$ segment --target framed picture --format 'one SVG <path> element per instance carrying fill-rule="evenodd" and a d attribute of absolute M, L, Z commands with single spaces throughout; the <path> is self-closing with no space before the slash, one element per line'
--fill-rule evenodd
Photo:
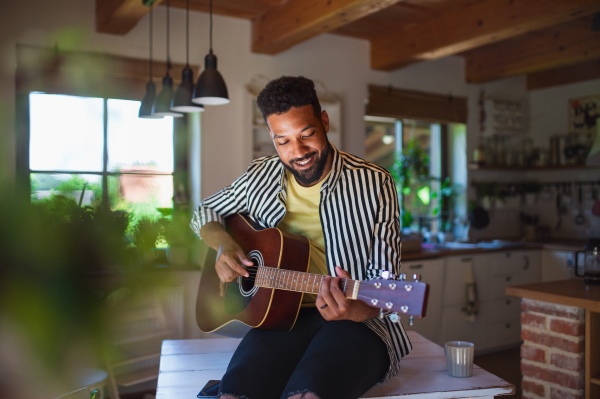
<path fill-rule="evenodd" d="M 600 115 L 600 93 L 598 95 L 576 98 L 569 99 L 569 134 L 590 134 L 595 135 L 596 131 L 596 124 L 600 122 L 598 118 Z"/>

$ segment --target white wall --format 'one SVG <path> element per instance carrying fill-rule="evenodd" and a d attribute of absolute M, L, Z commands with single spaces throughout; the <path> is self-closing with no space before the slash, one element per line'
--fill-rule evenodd
<path fill-rule="evenodd" d="M 398 87 L 468 97 L 467 152 L 469 161 L 478 136 L 478 112 L 477 101 L 482 87 L 488 96 L 518 100 L 529 99 L 532 112 L 532 135 L 544 141 L 547 134 L 555 133 L 557 128 L 566 125 L 566 102 L 569 97 L 600 92 L 600 80 L 526 93 L 524 77 L 515 77 L 480 85 L 466 84 L 464 78 L 464 60 L 458 56 L 410 65 L 390 73 L 370 70 L 370 53 L 368 41 L 328 34 L 322 35 L 302 43 L 276 56 L 251 54 L 251 21 L 216 15 L 214 19 L 214 50 L 219 60 L 219 67 L 228 85 L 231 103 L 225 106 L 209 107 L 202 115 L 202 194 L 206 196 L 228 184 L 244 171 L 250 159 L 250 123 L 247 113 L 248 104 L 245 86 L 255 75 L 262 74 L 270 78 L 286 75 L 301 75 L 321 81 L 342 100 L 343 149 L 360 156 L 364 155 L 364 105 L 368 84 L 391 85 Z M 125 36 L 95 33 L 95 0 L 57 0 L 51 3 L 38 0 L 3 1 L 0 10 L 0 183 L 14 181 L 14 97 L 15 47 L 17 43 L 58 47 L 64 50 L 94 51 L 139 58 L 147 58 L 149 17 L 145 17 Z M 197 65 L 203 65 L 203 59 L 208 50 L 208 14 L 192 12 L 190 17 L 191 37 L 190 62 Z M 171 13 L 171 57 L 174 62 L 185 62 L 184 34 L 185 16 L 184 10 L 174 9 Z M 165 7 L 158 7 L 154 12 L 155 32 L 155 58 L 165 60 Z M 502 180 L 511 176 L 488 174 L 481 178 Z"/>
<path fill-rule="evenodd" d="M 549 140 L 552 135 L 568 133 L 568 99 L 573 98 L 600 94 L 600 79 L 536 90 L 534 90 L 529 93 L 531 116 L 530 121 L 530 125 L 536 145 L 542 145 L 549 149 Z"/>
<path fill-rule="evenodd" d="M 369 66 L 369 45 L 367 41 L 327 34 L 311 39 L 275 56 L 250 53 L 251 21 L 218 16 L 214 16 L 214 50 L 219 60 L 219 68 L 226 80 L 231 100 L 230 105 L 208 108 L 202 116 L 202 196 L 208 195 L 235 179 L 245 168 L 249 160 L 248 144 L 250 131 L 245 112 L 246 103 L 245 86 L 257 73 L 273 78 L 283 75 L 301 75 L 324 82 L 329 90 L 342 98 L 343 149 L 358 155 L 364 155 L 364 103 L 368 83 L 394 86 L 455 95 L 465 95 L 467 90 L 463 77 L 464 63 L 461 57 L 452 57 L 427 63 L 416 64 L 392 73 L 372 71 Z M 64 50 L 94 51 L 140 58 L 147 57 L 148 16 L 144 18 L 125 36 L 96 33 L 94 29 L 95 17 L 95 0 L 60 0 L 50 3 L 32 0 L 24 0 L 16 2 L 3 2 L 0 18 L 0 52 L 2 61 L 0 65 L 0 124 L 0 182 L 14 180 L 14 93 L 15 47 L 17 43 L 58 47 Z M 190 20 L 191 32 L 190 60 L 194 64 L 203 65 L 203 59 L 208 49 L 208 14 L 192 12 Z M 175 8 L 171 13 L 171 57 L 174 62 L 185 61 L 184 34 L 185 12 Z M 154 12 L 155 34 L 155 58 L 164 60 L 166 56 L 164 32 L 165 32 L 166 7 L 158 7 Z"/>

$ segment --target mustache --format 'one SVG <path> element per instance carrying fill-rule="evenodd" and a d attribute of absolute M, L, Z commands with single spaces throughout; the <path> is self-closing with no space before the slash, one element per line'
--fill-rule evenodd
<path fill-rule="evenodd" d="M 301 162 L 317 154 L 317 153 L 315 150 L 314 152 L 307 154 L 304 156 L 300 158 L 292 160 L 291 161 L 290 163 L 292 164 L 297 162 Z"/>

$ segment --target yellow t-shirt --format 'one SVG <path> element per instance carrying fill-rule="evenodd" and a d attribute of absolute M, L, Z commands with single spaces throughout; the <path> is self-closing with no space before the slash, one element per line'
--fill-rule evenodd
<path fill-rule="evenodd" d="M 277 227 L 285 231 L 305 236 L 310 239 L 311 251 L 309 268 L 308 272 L 323 275 L 328 275 L 326 262 L 325 245 L 319 211 L 320 199 L 320 190 L 323 182 L 328 178 L 329 174 L 316 185 L 309 187 L 304 187 L 300 185 L 290 171 L 286 171 L 288 183 L 287 190 L 287 206 L 286 215 Z M 304 294 L 303 299 L 303 306 L 315 306 L 317 294 Z"/>

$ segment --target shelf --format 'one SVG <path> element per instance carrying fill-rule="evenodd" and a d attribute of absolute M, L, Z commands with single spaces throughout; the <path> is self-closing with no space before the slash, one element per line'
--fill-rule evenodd
<path fill-rule="evenodd" d="M 592 377 L 591 378 L 590 380 L 592 384 L 600 385 L 600 373 Z"/>
<path fill-rule="evenodd" d="M 479 170 L 502 171 L 538 171 L 561 170 L 584 169 L 593 169 L 598 167 L 593 166 L 589 166 L 581 164 L 571 165 L 564 165 L 558 166 L 554 165 L 542 167 L 510 167 L 504 166 L 486 165 L 468 164 L 468 170 Z"/>

